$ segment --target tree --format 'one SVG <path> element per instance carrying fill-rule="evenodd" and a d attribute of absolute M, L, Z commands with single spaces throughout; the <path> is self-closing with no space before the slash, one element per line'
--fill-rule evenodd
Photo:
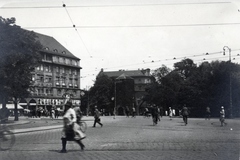
<path fill-rule="evenodd" d="M 0 49 L 1 47 L 0 54 L 0 77 L 1 81 L 0 86 L 0 93 L 3 106 L 5 106 L 6 101 L 12 98 L 14 102 L 15 106 L 15 121 L 19 120 L 18 119 L 17 104 L 19 99 L 28 96 L 30 92 L 31 88 L 31 83 L 32 77 L 31 73 L 40 60 L 40 56 L 39 52 L 42 48 L 40 42 L 36 40 L 36 36 L 34 32 L 25 30 L 15 24 L 15 18 L 5 19 L 0 16 Z"/>
<path fill-rule="evenodd" d="M 93 87 L 92 86 L 89 92 L 90 102 L 92 108 L 96 105 L 102 109 L 106 109 L 109 113 L 111 109 L 110 107 L 112 103 L 113 106 L 113 103 L 111 99 L 113 97 L 114 93 L 113 88 L 114 84 L 112 79 L 107 76 L 102 74 L 97 77 Z"/>

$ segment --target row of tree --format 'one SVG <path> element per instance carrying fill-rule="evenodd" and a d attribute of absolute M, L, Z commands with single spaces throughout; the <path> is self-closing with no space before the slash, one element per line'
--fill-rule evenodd
<path fill-rule="evenodd" d="M 9 100 L 14 102 L 15 106 L 15 113 L 17 113 L 17 103 L 20 98 L 27 98 L 31 90 L 32 75 L 31 73 L 34 69 L 35 66 L 39 64 L 40 56 L 39 51 L 43 48 L 39 41 L 37 41 L 34 33 L 23 29 L 15 24 L 15 18 L 6 19 L 0 16 L 0 77 L 0 101 L 3 105 L 0 115 L 0 119 L 5 118 L 6 115 L 3 114 L 3 110 L 6 108 L 6 104 Z M 15 114 L 15 120 L 18 121 L 18 114 Z"/>
<path fill-rule="evenodd" d="M 226 111 L 226 115 L 230 117 L 232 115 L 235 117 L 240 116 L 240 94 L 240 65 L 229 62 L 220 61 L 204 62 L 197 66 L 192 59 L 185 59 L 174 64 L 174 69 L 168 68 L 164 65 L 154 70 L 151 76 L 155 77 L 155 81 L 150 84 L 146 90 L 147 94 L 143 99 L 148 104 L 156 104 L 166 110 L 170 107 L 179 111 L 181 110 L 184 104 L 188 107 L 193 117 L 201 117 L 205 116 L 206 107 L 211 107 L 211 116 L 218 117 L 219 115 L 220 107 L 224 106 Z M 115 101 L 113 98 L 117 93 L 117 105 L 126 106 L 131 106 L 134 101 L 133 96 L 134 94 L 131 85 L 131 81 L 123 81 L 120 83 L 116 83 L 116 80 L 105 75 L 97 77 L 94 85 L 85 95 L 82 99 L 82 106 L 91 108 L 96 105 L 108 112 L 112 112 L 115 105 Z"/>
<path fill-rule="evenodd" d="M 239 112 L 240 100 L 239 98 L 240 94 L 240 65 L 229 62 L 217 61 L 207 62 L 203 62 L 198 66 L 190 59 L 185 59 L 180 62 L 174 63 L 174 68 L 175 69 L 171 70 L 165 66 L 160 67 L 154 71 L 153 76 L 157 79 L 147 90 L 148 94 L 144 99 L 149 103 L 154 103 L 161 106 L 165 108 L 171 107 L 176 109 L 181 110 L 184 104 L 189 108 L 192 116 L 197 117 L 201 117 L 205 115 L 206 107 L 210 107 L 212 116 L 219 117 L 219 113 L 221 106 L 224 106 L 228 117 L 232 116 L 240 116 Z"/>

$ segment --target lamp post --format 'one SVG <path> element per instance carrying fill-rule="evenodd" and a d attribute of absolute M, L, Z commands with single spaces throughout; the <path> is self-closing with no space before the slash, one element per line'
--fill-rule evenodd
<path fill-rule="evenodd" d="M 232 87 L 231 72 L 231 48 L 227 47 L 229 46 L 224 46 L 223 49 L 223 55 L 225 55 L 225 50 L 227 49 L 229 53 L 229 103 L 230 117 L 231 119 L 233 117 L 232 112 L 233 111 L 232 104 Z"/>

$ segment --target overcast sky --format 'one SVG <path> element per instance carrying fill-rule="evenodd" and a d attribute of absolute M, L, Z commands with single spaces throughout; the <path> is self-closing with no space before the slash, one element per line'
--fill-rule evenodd
<path fill-rule="evenodd" d="M 92 86 L 96 76 L 102 68 L 106 71 L 114 71 L 122 69 L 131 70 L 146 68 L 155 69 L 164 64 L 171 68 L 175 62 L 181 61 L 184 57 L 193 59 L 195 63 L 199 64 L 205 60 L 222 60 L 227 61 L 229 58 L 229 52 L 224 56 L 222 52 L 225 45 L 232 50 L 232 62 L 236 63 L 240 62 L 240 45 L 240 11 L 239 13 L 240 6 L 238 1 L 222 0 L 139 0 L 66 0 L 0 0 L 0 16 L 6 18 L 15 17 L 17 25 L 19 25 L 23 28 L 54 37 L 57 40 L 71 52 L 81 59 L 80 65 L 83 68 L 81 72 L 81 89 Z M 62 7 L 64 3 L 67 7 Z M 74 29 L 73 25 L 77 26 Z"/>

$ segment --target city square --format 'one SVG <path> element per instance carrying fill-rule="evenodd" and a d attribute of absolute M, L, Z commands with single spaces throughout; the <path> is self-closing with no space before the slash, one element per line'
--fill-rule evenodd
<path fill-rule="evenodd" d="M 22 118 L 18 123 L 12 125 L 15 133 L 16 141 L 13 147 L 8 151 L 1 151 L 1 158 L 7 160 L 19 158 L 28 160 L 49 159 L 107 159 L 111 160 L 118 159 L 164 159 L 183 160 L 187 159 L 198 160 L 206 159 L 213 160 L 239 160 L 239 145 L 240 139 L 239 135 L 240 127 L 238 119 L 226 119 L 227 125 L 221 128 L 219 119 L 204 120 L 204 119 L 190 118 L 186 127 L 180 117 L 175 117 L 171 120 L 165 115 L 155 127 L 152 123 L 152 119 L 139 116 L 135 118 L 121 116 L 117 116 L 114 120 L 112 116 L 102 116 L 103 127 L 97 126 L 92 129 L 93 121 L 93 117 L 83 117 L 88 126 L 86 134 L 87 138 L 82 141 L 86 147 L 84 151 L 81 151 L 79 146 L 73 142 L 68 142 L 67 147 L 68 153 L 58 153 L 61 149 L 61 141 L 62 119 L 57 119 L 51 120 L 47 118 L 37 119 Z"/>

